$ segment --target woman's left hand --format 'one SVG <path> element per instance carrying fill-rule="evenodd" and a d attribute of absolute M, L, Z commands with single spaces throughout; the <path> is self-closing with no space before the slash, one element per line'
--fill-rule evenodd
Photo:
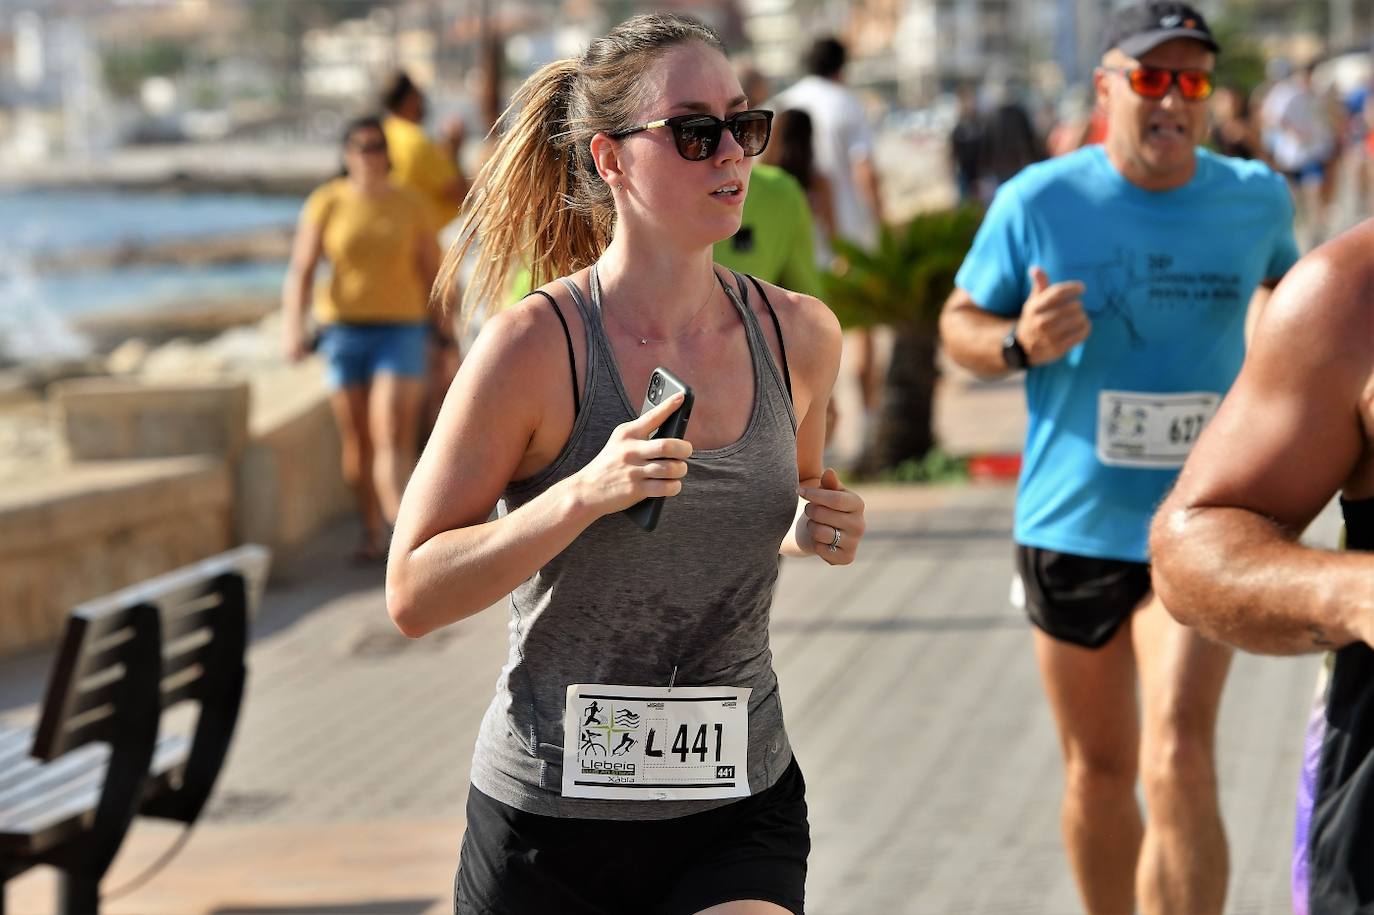
<path fill-rule="evenodd" d="M 818 486 L 799 488 L 799 496 L 808 503 L 804 510 L 806 516 L 805 531 L 814 552 L 832 566 L 852 563 L 865 529 L 863 500 L 856 494 L 844 488 L 834 469 L 825 469 Z M 804 537 L 798 537 L 799 542 L 808 543 Z"/>

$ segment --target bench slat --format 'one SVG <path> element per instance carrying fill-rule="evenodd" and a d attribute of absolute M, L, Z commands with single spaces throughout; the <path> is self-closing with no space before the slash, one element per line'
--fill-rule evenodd
<path fill-rule="evenodd" d="M 183 701 L 199 698 L 200 692 L 204 678 L 204 668 L 196 667 L 183 672 L 181 677 L 172 679 L 170 683 L 164 681 L 162 699 L 164 708 L 170 708 Z"/>
<path fill-rule="evenodd" d="M 88 687 L 84 684 L 72 703 L 69 712 L 69 720 L 78 719 L 97 709 L 108 708 L 112 706 L 124 684 L 123 672 L 121 670 L 118 676 L 104 676 L 99 678 L 99 682 Z"/>
<path fill-rule="evenodd" d="M 65 795 L 52 794 L 44 798 L 44 806 L 30 818 L 12 823 L 0 823 L 0 847 L 23 849 L 32 854 L 39 854 L 89 830 L 93 824 L 100 795 L 100 783 L 94 781 L 85 785 L 72 785 Z"/>
<path fill-rule="evenodd" d="M 47 824 L 61 819 L 74 798 L 85 801 L 93 806 L 99 797 L 104 769 L 99 767 L 91 767 L 62 780 L 35 779 L 35 784 L 26 790 L 19 803 L 3 811 L 0 827 L 10 832 L 21 831 L 35 832 Z"/>
<path fill-rule="evenodd" d="M 0 773 L 2 773 L 10 760 L 28 756 L 33 740 L 34 733 L 32 727 L 18 728 L 20 727 L 0 729 Z"/>
<path fill-rule="evenodd" d="M 162 687 L 164 695 L 163 708 L 169 708 L 173 703 L 165 698 L 167 693 L 187 683 L 198 682 L 205 673 L 205 665 L 209 658 L 213 649 L 213 642 L 208 638 L 198 643 L 192 644 L 172 657 L 164 657 Z"/>
<path fill-rule="evenodd" d="M 89 808 L 93 810 L 99 799 L 108 753 L 88 752 L 73 754 L 44 766 L 34 761 L 20 773 L 5 773 L 11 781 L 8 790 L 0 793 L 0 833 L 12 838 L 46 831 L 69 820 L 74 812 Z M 159 738 L 150 772 L 164 780 L 186 762 L 191 740 L 185 735 L 173 734 Z"/>
<path fill-rule="evenodd" d="M 70 722 L 64 736 L 68 746 L 78 747 L 91 742 L 104 742 L 109 743 L 120 738 L 114 731 L 114 725 L 116 721 L 114 714 L 114 706 L 107 705 L 87 712 L 78 720 Z"/>
<path fill-rule="evenodd" d="M 124 651 L 124 645 L 134 635 L 132 627 L 125 627 L 111 637 L 99 640 L 97 644 L 90 645 L 85 653 L 81 658 L 80 662 L 86 670 L 94 671 L 104 669 L 118 663 Z"/>
<path fill-rule="evenodd" d="M 23 804 L 28 793 L 55 784 L 82 777 L 89 772 L 103 773 L 109 753 L 109 748 L 102 745 L 92 745 L 62 757 L 54 762 L 45 764 L 30 759 L 6 773 L 4 786 L 0 790 L 0 818 L 7 818 L 10 812 Z"/>
<path fill-rule="evenodd" d="M 215 614 L 223 604 L 222 595 L 216 591 L 177 607 L 169 607 L 164 602 L 164 624 L 163 635 L 165 644 L 171 645 L 188 635 L 199 630 L 211 628 Z"/>

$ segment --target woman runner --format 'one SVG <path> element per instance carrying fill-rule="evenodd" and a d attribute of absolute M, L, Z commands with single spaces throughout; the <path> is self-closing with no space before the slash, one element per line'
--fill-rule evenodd
<path fill-rule="evenodd" d="M 399 630 L 415 638 L 465 618 L 511 595 L 511 650 L 477 740 L 455 895 L 456 913 L 801 914 L 809 841 L 803 778 L 787 741 L 769 644 L 767 622 L 781 554 L 848 564 L 864 531 L 863 502 L 821 464 L 825 409 L 840 360 L 840 329 L 823 302 L 732 274 L 712 263 L 711 245 L 737 231 L 752 160 L 768 142 L 771 113 L 751 110 L 713 31 L 677 15 L 643 15 L 623 22 L 581 55 L 544 66 L 515 95 L 513 121 L 478 181 L 481 188 L 435 288 L 446 302 L 467 247 L 480 244 L 479 266 L 463 294 L 464 315 L 500 302 L 511 266 L 529 264 L 538 289 L 519 304 L 490 315 L 450 391 L 402 505 L 388 566 L 388 609 Z M 668 368 L 696 392 L 686 440 L 651 438 L 681 401 L 671 397 L 639 417 L 639 404 L 656 366 Z M 648 533 L 620 512 L 647 497 L 666 498 L 658 529 Z"/>

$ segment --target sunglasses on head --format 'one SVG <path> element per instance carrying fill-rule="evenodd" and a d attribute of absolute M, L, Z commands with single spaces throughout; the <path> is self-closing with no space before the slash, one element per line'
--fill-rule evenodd
<path fill-rule="evenodd" d="M 1142 97 L 1154 100 L 1163 99 L 1174 85 L 1178 86 L 1181 96 L 1188 101 L 1201 101 L 1207 99 L 1212 93 L 1214 86 L 1211 73 L 1205 70 L 1195 69 L 1178 70 L 1143 66 L 1131 68 L 1107 68 L 1112 72 L 1124 74 L 1133 92 Z"/>
<path fill-rule="evenodd" d="M 664 127 L 671 129 L 679 156 L 690 161 L 702 161 L 712 156 L 718 147 L 723 130 L 728 129 L 743 150 L 744 157 L 755 157 L 763 152 L 771 136 L 772 110 L 752 109 L 734 114 L 722 120 L 708 114 L 694 113 L 658 120 L 611 134 L 616 139 L 639 132 Z"/>

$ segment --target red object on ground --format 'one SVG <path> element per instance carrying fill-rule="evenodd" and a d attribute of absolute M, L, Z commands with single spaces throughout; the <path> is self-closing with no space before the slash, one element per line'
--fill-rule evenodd
<path fill-rule="evenodd" d="M 974 456 L 969 459 L 968 470 L 971 480 L 996 481 L 1015 480 L 1019 475 L 1021 466 L 1021 453 L 1010 454 L 987 454 Z"/>

